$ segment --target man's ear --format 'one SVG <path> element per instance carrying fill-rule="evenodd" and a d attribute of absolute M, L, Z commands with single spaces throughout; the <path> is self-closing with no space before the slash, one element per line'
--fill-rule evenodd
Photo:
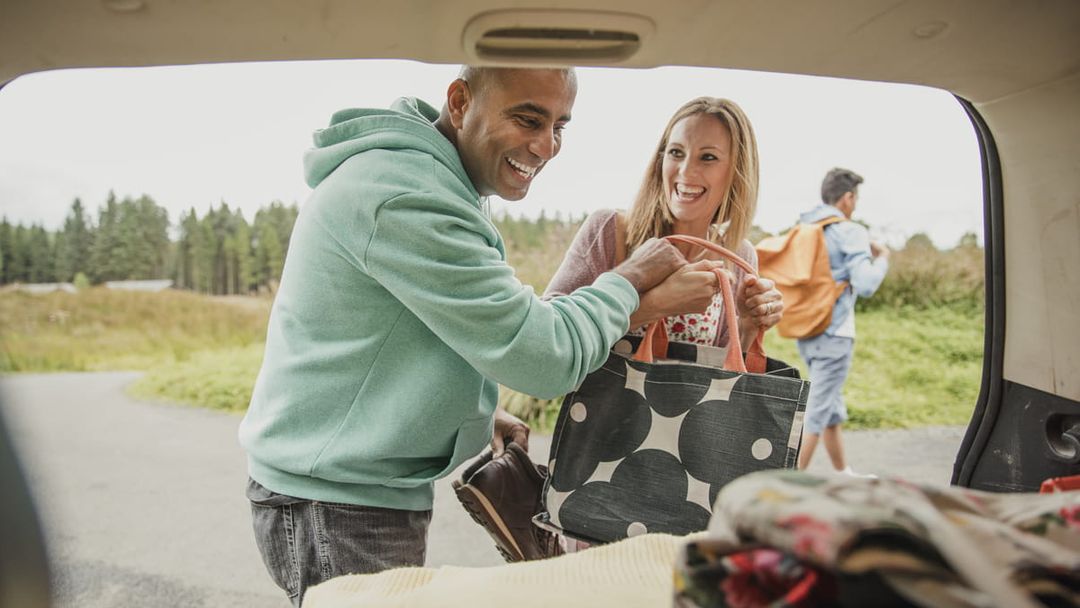
<path fill-rule="evenodd" d="M 839 199 L 836 206 L 847 216 L 850 217 L 853 212 L 855 204 L 855 192 L 848 191 Z"/>
<path fill-rule="evenodd" d="M 456 79 L 449 86 L 447 92 L 447 106 L 451 124 L 456 129 L 461 129 L 463 125 L 464 116 L 472 102 L 472 94 L 468 84 L 464 79 Z"/>

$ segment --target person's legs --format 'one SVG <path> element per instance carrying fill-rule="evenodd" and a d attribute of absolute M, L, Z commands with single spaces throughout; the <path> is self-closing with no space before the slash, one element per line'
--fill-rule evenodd
<path fill-rule="evenodd" d="M 841 433 L 841 423 L 826 427 L 823 436 L 824 446 L 834 469 L 838 471 L 842 471 L 846 468 L 846 464 L 844 450 Z"/>
<path fill-rule="evenodd" d="M 798 470 L 805 470 L 809 465 L 814 454 L 824 428 L 824 421 L 822 409 L 823 401 L 815 388 L 817 384 L 815 378 L 821 375 L 821 359 L 817 354 L 820 349 L 817 344 L 822 336 L 797 340 L 798 352 L 806 363 L 809 370 L 808 374 L 811 385 L 804 416 L 803 434 L 797 464 Z"/>
<path fill-rule="evenodd" d="M 846 338 L 838 338 L 822 334 L 811 339 L 798 340 L 798 351 L 808 365 L 811 384 L 804 419 L 803 443 L 800 449 L 798 466 L 800 470 L 808 468 L 818 443 L 824 435 L 825 446 L 833 465 L 837 466 L 837 458 L 843 464 L 844 456 L 838 425 L 847 419 L 847 415 L 842 396 L 842 388 L 850 366 L 853 340 Z M 845 468 L 841 465 L 837 470 Z"/>
<path fill-rule="evenodd" d="M 804 432 L 797 465 L 799 470 L 804 470 L 808 467 L 821 435 L 809 432 L 804 429 Z"/>
<path fill-rule="evenodd" d="M 255 539 L 268 571 L 276 584 L 286 592 L 294 606 L 300 606 L 305 592 L 310 587 L 339 575 L 371 573 L 402 566 L 422 566 L 426 555 L 426 537 L 432 511 L 408 511 L 313 501 L 276 494 L 249 478 L 247 496 L 251 504 Z"/>
<path fill-rule="evenodd" d="M 829 417 L 823 435 L 824 445 L 834 469 L 841 472 L 849 472 L 841 432 L 842 425 L 848 418 L 846 404 L 843 398 L 842 390 L 849 372 L 853 356 L 854 341 L 847 338 L 832 338 L 837 343 L 832 350 L 833 356 L 824 362 L 823 371 L 828 378 L 829 390 L 834 392 L 830 399 Z"/>

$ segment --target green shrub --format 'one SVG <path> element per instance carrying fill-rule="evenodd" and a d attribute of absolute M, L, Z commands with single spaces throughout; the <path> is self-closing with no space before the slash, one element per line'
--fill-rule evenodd
<path fill-rule="evenodd" d="M 155 367 L 136 382 L 130 389 L 130 393 L 137 397 L 156 399 L 161 398 L 171 401 L 198 405 L 226 411 L 243 412 L 247 408 L 264 352 L 262 343 L 247 346 L 195 353 L 184 361 Z"/>
<path fill-rule="evenodd" d="M 962 309 L 973 314 L 981 313 L 984 303 L 984 264 L 983 249 L 973 246 L 963 246 L 947 251 L 941 251 L 924 245 L 916 246 L 909 245 L 891 255 L 889 272 L 877 293 L 871 298 L 858 300 L 857 310 L 909 308 L 922 309 L 932 309 L 943 306 Z"/>
<path fill-rule="evenodd" d="M 73 284 L 76 289 L 80 291 L 84 291 L 90 287 L 90 282 L 88 278 L 84 273 L 80 271 L 75 275 L 73 280 Z"/>

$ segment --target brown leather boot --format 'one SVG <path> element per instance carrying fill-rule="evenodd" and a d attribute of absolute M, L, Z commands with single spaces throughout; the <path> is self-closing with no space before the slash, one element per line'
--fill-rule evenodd
<path fill-rule="evenodd" d="M 522 448 L 511 441 L 501 456 L 495 458 L 488 450 L 466 469 L 461 480 L 455 480 L 452 485 L 459 500 L 473 519 L 487 531 L 495 541 L 497 548 L 508 562 L 542 559 L 563 554 L 556 535 L 534 525 L 531 518 L 540 511 L 543 486 L 548 473 L 546 467 L 534 464 Z"/>

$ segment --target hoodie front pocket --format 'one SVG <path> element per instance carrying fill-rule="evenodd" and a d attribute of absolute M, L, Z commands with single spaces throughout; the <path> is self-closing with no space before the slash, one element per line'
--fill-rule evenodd
<path fill-rule="evenodd" d="M 485 417 L 483 418 L 466 420 L 458 428 L 454 438 L 452 451 L 448 460 L 444 460 L 439 466 L 430 466 L 387 479 L 383 484 L 389 487 L 402 488 L 413 487 L 423 484 L 430 483 L 449 474 L 461 464 L 480 453 L 491 439 L 493 418 Z"/>

